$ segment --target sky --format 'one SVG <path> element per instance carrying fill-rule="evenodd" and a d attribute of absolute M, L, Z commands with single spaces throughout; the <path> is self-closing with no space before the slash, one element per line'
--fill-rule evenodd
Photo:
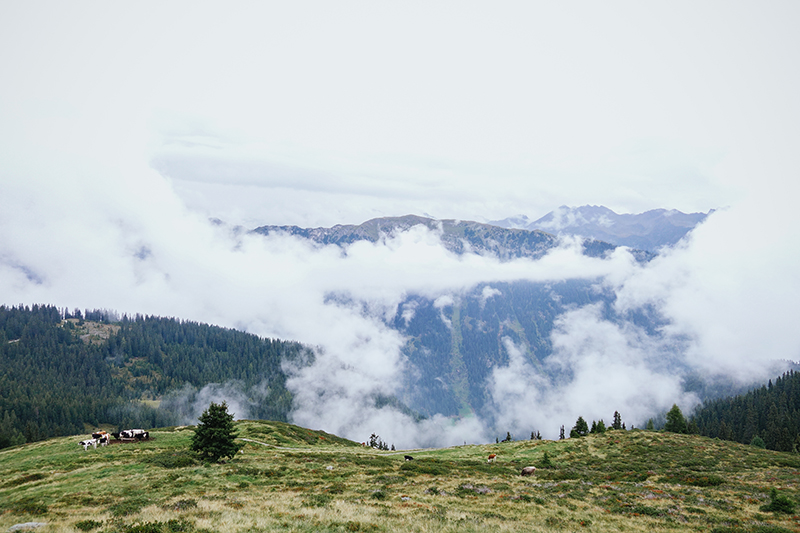
<path fill-rule="evenodd" d="M 601 407 L 620 401 L 645 418 L 678 401 L 693 404 L 655 363 L 640 365 L 670 341 L 682 340 L 681 356 L 699 369 L 744 379 L 771 358 L 800 359 L 794 316 L 800 316 L 800 212 L 796 209 L 800 163 L 800 33 L 800 7 L 794 2 L 551 3 L 547 2 L 405 2 L 401 4 L 302 2 L 139 2 L 132 6 L 95 2 L 4 2 L 0 13 L 0 304 L 38 303 L 176 316 L 309 343 L 325 350 L 316 367 L 295 370 L 296 421 L 363 439 L 379 427 L 385 439 L 404 434 L 409 444 L 424 443 L 428 432 L 395 413 L 354 411 L 372 391 L 394 392 L 392 383 L 409 370 L 400 350 L 404 340 L 376 317 L 393 315 L 404 296 L 414 292 L 446 300 L 479 283 L 513 280 L 597 279 L 616 294 L 619 311 L 654 306 L 670 324 L 655 340 L 628 326 L 606 323 L 596 308 L 574 309 L 560 319 L 553 362 L 591 373 L 612 367 L 630 370 L 631 380 L 653 379 L 664 386 L 606 400 Z M 536 264 L 453 257 L 440 246 L 434 232 L 418 229 L 378 243 L 354 245 L 347 253 L 282 237 L 258 238 L 230 232 L 230 226 L 358 224 L 374 217 L 413 214 L 487 222 L 522 213 L 535 220 L 561 205 L 603 205 L 623 214 L 663 208 L 692 212 L 717 211 L 681 245 L 646 266 L 635 265 L 622 253 L 599 263 L 578 257 L 571 242 Z M 500 406 L 521 403 L 540 406 L 536 414 L 500 407 L 499 417 L 510 424 L 537 423 L 551 433 L 557 425 L 600 404 L 576 388 L 543 392 L 509 343 L 510 366 L 488 383 Z M 481 420 L 437 420 L 454 442 L 466 435 L 481 435 Z M 347 293 L 376 312 L 373 317 L 325 301 L 330 292 Z M 558 407 L 547 401 L 556 393 L 576 398 Z M 320 405 L 300 393 L 313 390 L 330 400 Z"/>

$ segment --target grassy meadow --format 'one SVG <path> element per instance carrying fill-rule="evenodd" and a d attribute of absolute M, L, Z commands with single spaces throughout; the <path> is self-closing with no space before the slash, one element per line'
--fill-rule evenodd
<path fill-rule="evenodd" d="M 206 465 L 197 461 L 188 451 L 192 427 L 151 430 L 152 440 L 139 443 L 118 443 L 85 451 L 77 443 L 83 437 L 62 437 L 0 451 L 0 532 L 25 522 L 47 523 L 39 532 L 156 532 L 275 532 L 582 531 L 694 531 L 779 533 L 800 530 L 800 456 L 694 436 L 642 431 L 616 431 L 561 441 L 527 441 L 396 452 L 379 451 L 324 433 L 277 422 L 237 421 L 244 452 L 226 463 Z M 785 504 L 797 504 L 794 512 L 769 511 L 767 507 L 775 496 Z M 521 477 L 520 470 L 529 465 L 538 467 L 535 477 Z M 497 453 L 496 463 L 487 464 L 486 457 Z M 404 461 L 404 454 L 414 455 L 415 461 Z"/>

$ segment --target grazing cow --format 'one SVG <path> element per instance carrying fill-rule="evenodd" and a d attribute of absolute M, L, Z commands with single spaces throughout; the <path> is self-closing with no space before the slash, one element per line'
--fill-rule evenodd
<path fill-rule="evenodd" d="M 415 459 L 413 457 L 409 455 L 405 455 L 404 457 L 405 461 L 410 461 Z"/>
<path fill-rule="evenodd" d="M 532 466 L 527 466 L 529 467 L 524 467 L 521 472 L 521 476 L 529 476 L 534 475 L 536 471 L 536 467 Z"/>
<path fill-rule="evenodd" d="M 497 455 L 495 454 L 491 454 L 488 456 L 487 463 L 493 463 L 495 460 Z"/>
<path fill-rule="evenodd" d="M 122 430 L 119 434 L 119 439 L 128 439 L 145 440 L 149 439 L 149 433 L 142 429 L 129 429 L 127 430 Z"/>
<path fill-rule="evenodd" d="M 83 446 L 85 452 L 86 451 L 87 451 L 89 446 L 93 446 L 95 450 L 97 446 L 97 439 L 87 439 L 89 440 L 80 441 L 80 443 L 79 444 Z"/>
<path fill-rule="evenodd" d="M 92 434 L 92 438 L 96 440 L 99 445 L 103 446 L 107 446 L 110 440 L 110 436 L 108 432 L 102 431 L 98 431 L 93 433 Z"/>

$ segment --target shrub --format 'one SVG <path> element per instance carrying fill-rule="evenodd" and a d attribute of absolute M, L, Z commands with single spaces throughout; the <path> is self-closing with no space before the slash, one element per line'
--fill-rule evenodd
<path fill-rule="evenodd" d="M 314 494 L 305 498 L 301 505 L 304 507 L 324 507 L 330 503 L 333 499 L 333 497 L 329 495 L 325 494 Z"/>
<path fill-rule="evenodd" d="M 764 511 L 777 513 L 792 514 L 794 513 L 795 503 L 785 496 L 777 494 L 776 489 L 772 488 L 770 495 L 771 500 L 770 503 L 760 507 L 760 510 Z"/>
<path fill-rule="evenodd" d="M 76 523 L 75 528 L 81 531 L 87 532 L 100 527 L 104 524 L 100 521 L 90 520 L 84 520 Z"/>

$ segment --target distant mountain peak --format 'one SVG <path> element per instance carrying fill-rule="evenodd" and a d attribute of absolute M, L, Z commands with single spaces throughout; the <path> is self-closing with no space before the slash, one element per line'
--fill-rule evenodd
<path fill-rule="evenodd" d="M 604 206 L 585 205 L 578 207 L 562 206 L 526 226 L 530 230 L 537 229 L 557 234 L 574 235 L 652 252 L 664 246 L 672 246 L 706 218 L 711 213 L 683 213 L 675 209 L 654 209 L 638 214 L 618 214 Z"/>

